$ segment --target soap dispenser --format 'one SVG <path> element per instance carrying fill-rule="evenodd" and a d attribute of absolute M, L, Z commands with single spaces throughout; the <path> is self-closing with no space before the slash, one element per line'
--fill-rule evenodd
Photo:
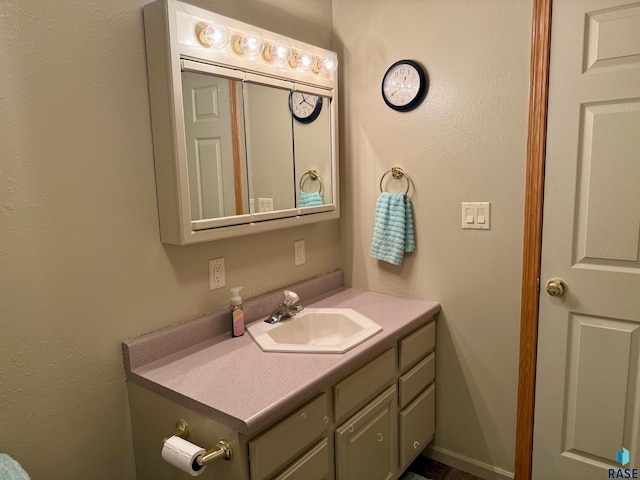
<path fill-rule="evenodd" d="M 242 306 L 242 299 L 240 296 L 240 292 L 244 287 L 235 287 L 230 289 L 231 293 L 230 304 L 229 308 L 230 312 L 232 337 L 238 337 L 243 335 L 245 329 L 244 314 Z"/>

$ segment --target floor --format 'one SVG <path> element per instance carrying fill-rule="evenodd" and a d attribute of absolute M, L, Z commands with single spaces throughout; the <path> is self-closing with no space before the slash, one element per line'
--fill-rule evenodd
<path fill-rule="evenodd" d="M 430 480 L 481 480 L 480 478 L 468 473 L 461 471 L 449 466 L 423 456 L 419 456 L 409 467 L 409 471 L 416 473 Z"/>

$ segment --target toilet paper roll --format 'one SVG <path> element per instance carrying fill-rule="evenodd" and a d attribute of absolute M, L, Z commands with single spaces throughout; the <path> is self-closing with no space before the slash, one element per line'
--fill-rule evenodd
<path fill-rule="evenodd" d="M 205 470 L 206 466 L 200 466 L 197 462 L 197 457 L 205 453 L 205 449 L 177 436 L 171 436 L 163 445 L 161 456 L 168 463 L 193 476 L 198 476 Z"/>

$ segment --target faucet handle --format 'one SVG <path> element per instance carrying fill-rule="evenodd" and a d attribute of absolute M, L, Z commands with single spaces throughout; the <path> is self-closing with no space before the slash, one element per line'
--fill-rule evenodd
<path fill-rule="evenodd" d="M 299 301 L 299 296 L 294 292 L 290 290 L 285 290 L 284 293 L 285 298 L 283 303 L 287 306 L 292 306 L 296 305 Z"/>

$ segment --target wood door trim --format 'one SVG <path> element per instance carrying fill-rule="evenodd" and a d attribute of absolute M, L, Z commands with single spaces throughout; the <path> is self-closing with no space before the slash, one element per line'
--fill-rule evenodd
<path fill-rule="evenodd" d="M 529 108 L 524 222 L 523 263 L 521 301 L 521 318 L 518 393 L 516 428 L 515 463 L 515 480 L 527 480 L 531 478 L 532 463 L 535 390 L 536 358 L 538 326 L 541 247 L 547 114 L 550 48 L 552 0 L 533 0 L 531 44 Z"/>
<path fill-rule="evenodd" d="M 230 100 L 230 109 L 232 136 L 233 164 L 234 180 L 236 215 L 241 215 L 245 213 L 244 210 L 242 162 L 239 126 L 238 99 L 236 80 L 229 80 Z"/>

